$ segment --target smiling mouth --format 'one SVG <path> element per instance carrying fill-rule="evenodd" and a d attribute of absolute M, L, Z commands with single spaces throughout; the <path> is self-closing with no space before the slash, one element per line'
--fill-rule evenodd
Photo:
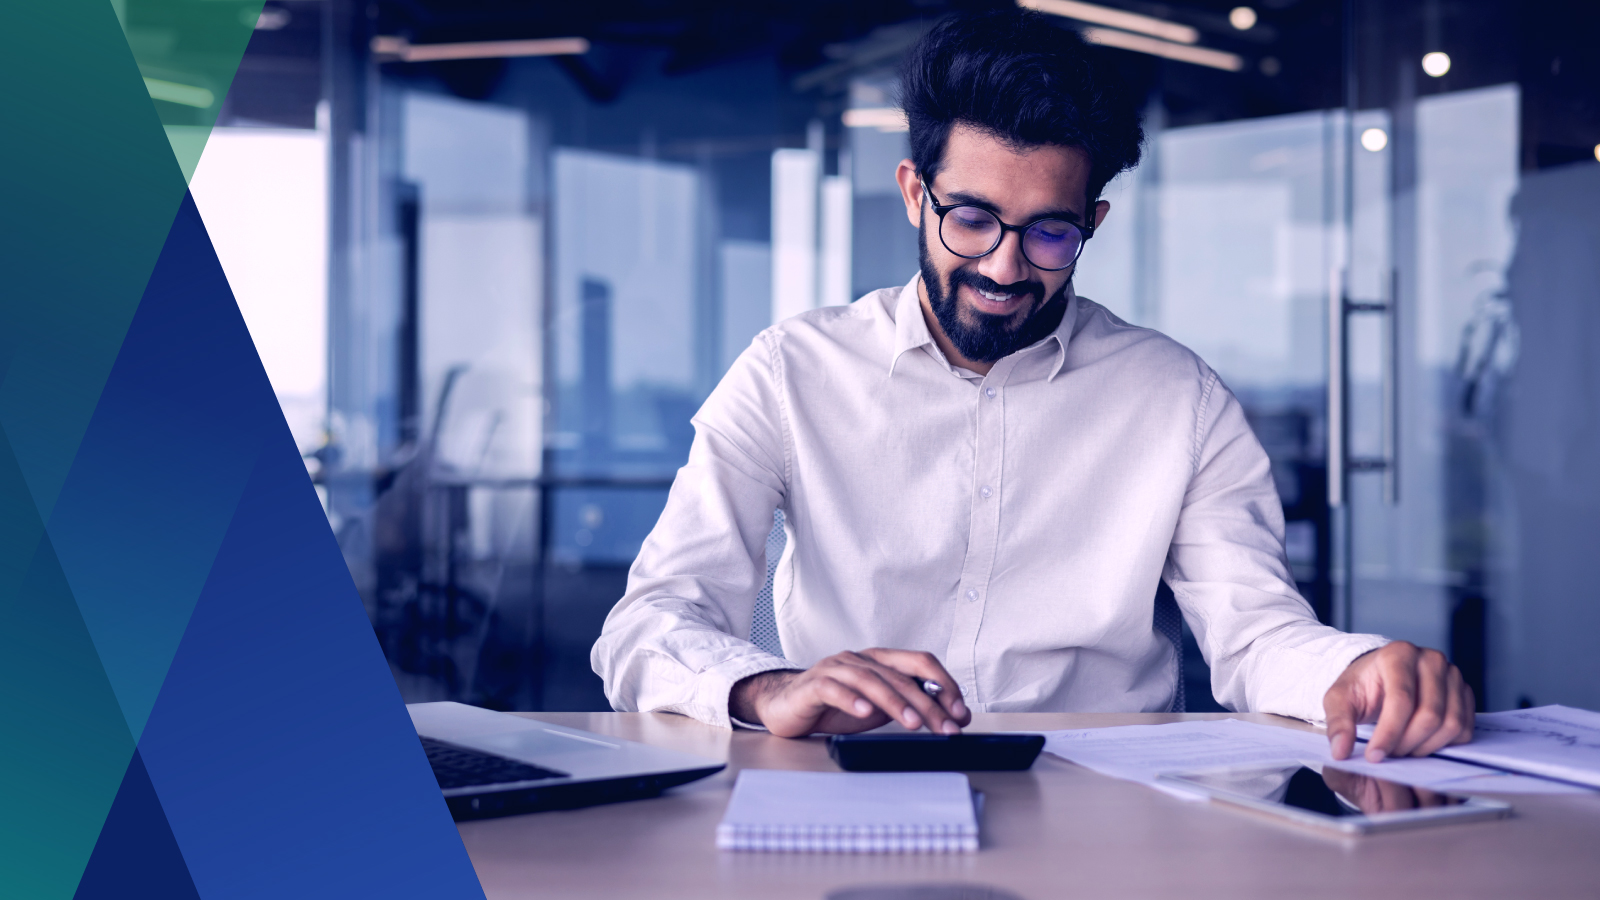
<path fill-rule="evenodd" d="M 971 285 L 966 285 L 972 292 L 977 310 L 992 314 L 1008 314 L 1012 312 L 1020 300 L 1029 295 L 1025 293 L 998 292 L 981 289 Z"/>

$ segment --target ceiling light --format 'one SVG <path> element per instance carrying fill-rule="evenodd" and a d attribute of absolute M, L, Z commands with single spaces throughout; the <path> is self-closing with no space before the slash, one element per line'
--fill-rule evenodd
<path fill-rule="evenodd" d="M 1597 144 L 1594 149 L 1594 155 L 1597 161 L 1600 161 L 1600 144 Z"/>
<path fill-rule="evenodd" d="M 1223 70 L 1237 72 L 1244 67 L 1244 59 L 1236 54 L 1205 48 L 1172 43 L 1112 29 L 1091 27 L 1083 29 L 1082 34 L 1086 42 L 1148 54 Z"/>
<path fill-rule="evenodd" d="M 1044 13 L 1151 35 L 1183 44 L 1196 44 L 1200 36 L 1198 30 L 1190 26 L 1103 6 L 1071 0 L 1017 0 L 1018 5 Z"/>
<path fill-rule="evenodd" d="M 215 101 L 214 94 L 209 90 L 201 87 L 146 77 L 144 81 L 150 96 L 154 99 L 202 109 L 209 109 Z"/>
<path fill-rule="evenodd" d="M 1227 17 L 1230 23 L 1236 30 L 1246 31 L 1254 27 L 1258 19 L 1257 14 L 1252 8 L 1245 6 L 1240 6 L 1232 9 Z"/>
<path fill-rule="evenodd" d="M 426 44 L 413 45 L 403 36 L 375 36 L 371 42 L 371 50 L 376 56 L 394 58 L 409 62 L 548 56 L 581 55 L 588 52 L 591 43 L 582 37 Z"/>
<path fill-rule="evenodd" d="M 1380 152 L 1388 145 L 1388 137 L 1385 131 L 1380 128 L 1373 127 L 1364 130 L 1360 136 L 1360 142 L 1363 148 L 1371 152 Z"/>
<path fill-rule="evenodd" d="M 867 107 L 845 110 L 841 120 L 846 127 L 857 128 L 875 128 L 882 132 L 904 132 L 909 130 L 905 114 L 902 109 L 891 107 Z"/>
<path fill-rule="evenodd" d="M 1422 58 L 1421 65 L 1425 73 L 1436 78 L 1441 77 L 1448 73 L 1451 67 L 1451 60 L 1448 54 L 1440 51 L 1426 53 Z"/>

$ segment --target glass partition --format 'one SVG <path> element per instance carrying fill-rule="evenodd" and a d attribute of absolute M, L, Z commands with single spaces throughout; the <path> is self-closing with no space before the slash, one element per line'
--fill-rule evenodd
<path fill-rule="evenodd" d="M 327 440 L 308 449 L 345 555 L 407 700 L 454 698 L 503 708 L 605 709 L 587 654 L 688 450 L 693 412 L 755 335 L 780 317 L 905 283 L 916 270 L 916 231 L 907 223 L 892 170 L 908 152 L 893 71 L 902 53 L 944 9 L 781 4 L 746 10 L 736 29 L 661 8 L 572 8 L 556 18 L 539 6 L 293 0 L 291 21 L 321 23 L 323 106 L 281 118 L 315 128 L 328 153 Z M 1286 516 L 1289 563 L 1318 616 L 1341 627 L 1382 632 L 1449 650 L 1492 708 L 1528 701 L 1600 706 L 1600 672 L 1585 643 L 1600 627 L 1582 566 L 1600 505 L 1592 411 L 1600 402 L 1586 348 L 1598 340 L 1592 248 L 1600 244 L 1598 14 L 1582 5 L 1481 0 L 1387 4 L 1372 0 L 1263 3 L 1245 29 L 1204 5 L 1165 5 L 1158 13 L 1191 28 L 1205 53 L 1105 49 L 1146 105 L 1146 162 L 1107 187 L 1112 213 L 1086 250 L 1075 278 L 1078 292 L 1196 349 L 1238 394 L 1269 455 Z M 534 35 L 587 40 L 583 55 L 409 62 L 392 48 Z M 231 128 L 274 109 L 256 76 L 294 26 L 256 38 L 220 121 Z M 1205 667 L 1191 646 L 1190 708 L 1204 707 Z"/>

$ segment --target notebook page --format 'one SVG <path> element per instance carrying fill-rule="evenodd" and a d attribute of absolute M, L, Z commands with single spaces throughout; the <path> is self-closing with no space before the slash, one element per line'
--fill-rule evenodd
<path fill-rule="evenodd" d="M 727 849 L 822 850 L 854 852 L 944 852 L 976 849 L 978 832 L 970 783 L 962 773 L 841 773 L 746 769 L 741 771 L 718 833 L 718 846 Z"/>

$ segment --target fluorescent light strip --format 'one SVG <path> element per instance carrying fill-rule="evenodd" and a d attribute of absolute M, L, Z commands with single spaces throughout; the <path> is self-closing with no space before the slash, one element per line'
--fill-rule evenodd
<path fill-rule="evenodd" d="M 1172 43 L 1116 30 L 1091 27 L 1083 29 L 1082 36 L 1088 42 L 1162 57 L 1203 66 L 1234 72 L 1244 69 L 1244 59 L 1236 54 L 1205 48 Z"/>
<path fill-rule="evenodd" d="M 397 57 L 406 62 L 416 62 L 523 57 L 581 55 L 590 50 L 590 41 L 580 37 L 522 40 L 467 42 L 412 45 L 402 36 L 377 36 L 371 40 L 372 53 L 382 56 Z"/>
<path fill-rule="evenodd" d="M 1201 36 L 1198 30 L 1189 26 L 1121 10 L 1073 0 L 1017 0 L 1019 6 L 1049 14 L 1150 35 L 1183 44 L 1196 44 Z"/>
<path fill-rule="evenodd" d="M 215 95 L 209 90 L 201 87 L 145 77 L 144 82 L 150 96 L 154 99 L 202 109 L 210 108 L 215 101 Z"/>
<path fill-rule="evenodd" d="M 842 122 L 846 127 L 857 128 L 875 128 L 883 132 L 904 132 L 909 130 L 907 120 L 903 110 L 891 107 L 866 107 L 846 110 L 842 116 Z"/>

